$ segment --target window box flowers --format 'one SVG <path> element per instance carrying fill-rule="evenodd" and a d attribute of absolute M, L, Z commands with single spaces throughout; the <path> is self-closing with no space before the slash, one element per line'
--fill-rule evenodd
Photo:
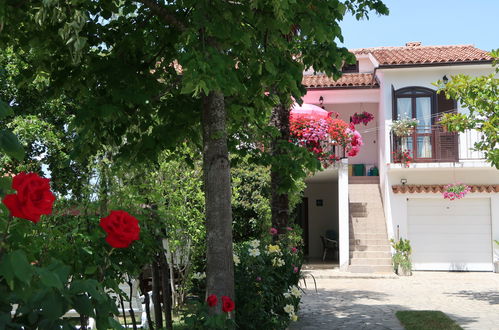
<path fill-rule="evenodd" d="M 417 119 L 413 118 L 405 118 L 397 120 L 396 120 L 392 122 L 392 126 L 391 129 L 394 134 L 399 137 L 402 137 L 410 135 L 414 130 L 417 126 L 419 122 Z"/>
<path fill-rule="evenodd" d="M 368 112 L 364 111 L 365 112 L 358 113 L 354 113 L 354 114 L 351 118 L 351 122 L 355 125 L 362 123 L 365 125 L 366 125 L 371 121 L 374 119 L 374 115 Z"/>
<path fill-rule="evenodd" d="M 456 184 L 452 184 L 446 185 L 443 194 L 444 199 L 454 200 L 464 198 L 467 193 L 471 191 L 471 188 L 467 185 L 460 183 L 454 183 Z"/>
<path fill-rule="evenodd" d="M 405 167 L 409 167 L 410 163 L 414 160 L 413 159 L 411 156 L 411 151 L 409 150 L 398 150 L 393 152 L 393 159 L 394 163 L 400 163 L 404 165 Z"/>

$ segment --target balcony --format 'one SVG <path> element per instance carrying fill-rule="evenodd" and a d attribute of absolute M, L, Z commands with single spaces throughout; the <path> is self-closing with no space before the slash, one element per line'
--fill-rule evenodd
<path fill-rule="evenodd" d="M 412 159 L 411 163 L 427 163 L 458 162 L 464 160 L 484 160 L 484 152 L 473 151 L 474 142 L 481 140 L 481 133 L 474 130 L 469 130 L 463 133 L 445 132 L 440 125 L 433 125 L 431 126 L 418 126 L 410 136 L 399 137 L 391 133 L 392 163 L 399 162 L 394 159 L 394 152 L 410 150 Z"/>

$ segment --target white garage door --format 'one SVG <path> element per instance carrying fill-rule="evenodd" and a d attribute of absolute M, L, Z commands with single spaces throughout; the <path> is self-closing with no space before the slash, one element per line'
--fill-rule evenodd
<path fill-rule="evenodd" d="M 412 258 L 414 270 L 432 270 L 493 271 L 490 201 L 489 199 L 479 199 L 466 198 L 459 200 L 450 201 L 439 199 L 408 199 L 408 237 L 410 240 L 413 251 Z"/>

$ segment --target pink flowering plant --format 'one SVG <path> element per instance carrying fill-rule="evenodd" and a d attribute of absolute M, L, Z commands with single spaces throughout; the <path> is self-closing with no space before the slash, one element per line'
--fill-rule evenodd
<path fill-rule="evenodd" d="M 291 115 L 290 122 L 291 142 L 299 146 L 306 148 L 316 156 L 325 169 L 340 158 L 339 147 L 343 148 L 344 153 L 349 157 L 354 157 L 360 152 L 360 148 L 363 144 L 361 136 L 353 124 L 348 124 L 343 120 L 335 118 L 317 119 L 295 118 Z"/>
<path fill-rule="evenodd" d="M 460 183 L 456 183 L 454 184 L 450 184 L 445 186 L 443 194 L 444 199 L 454 200 L 457 199 L 462 199 L 467 193 L 471 191 L 471 189 L 468 185 Z"/>
<path fill-rule="evenodd" d="M 297 321 L 297 314 L 302 290 L 298 288 L 303 258 L 301 232 L 300 228 L 289 228 L 286 235 L 282 235 L 278 241 L 274 241 L 274 237 L 270 232 L 260 240 L 253 240 L 236 244 L 234 248 L 234 261 L 236 300 L 236 306 L 242 306 L 235 309 L 237 323 L 250 329 L 286 329 L 291 321 Z"/>
<path fill-rule="evenodd" d="M 356 125 L 362 123 L 365 125 L 366 125 L 371 121 L 374 119 L 374 115 L 368 112 L 364 111 L 360 113 L 355 113 L 353 114 L 351 122 Z"/>

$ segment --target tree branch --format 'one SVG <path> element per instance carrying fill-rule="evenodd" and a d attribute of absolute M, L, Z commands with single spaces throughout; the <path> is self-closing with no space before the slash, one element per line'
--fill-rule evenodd
<path fill-rule="evenodd" d="M 143 4 L 164 21 L 169 24 L 173 25 L 174 26 L 182 32 L 184 32 L 186 29 L 185 25 L 180 21 L 166 8 L 157 3 L 155 0 L 138 0 L 139 2 Z"/>

